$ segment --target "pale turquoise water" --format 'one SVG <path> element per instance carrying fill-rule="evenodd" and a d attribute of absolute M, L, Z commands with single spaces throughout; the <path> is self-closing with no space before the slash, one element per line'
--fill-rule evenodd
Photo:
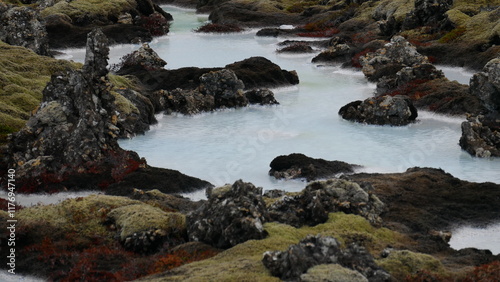
<path fill-rule="evenodd" d="M 241 179 L 267 189 L 301 190 L 306 184 L 300 181 L 278 181 L 268 176 L 269 164 L 274 157 L 284 154 L 303 153 L 312 157 L 344 161 L 365 166 L 362 171 L 377 172 L 400 172 L 415 166 L 441 168 L 459 178 L 472 181 L 500 183 L 500 159 L 474 159 L 457 145 L 461 134 L 460 125 L 464 118 L 450 117 L 424 112 L 419 112 L 419 122 L 405 127 L 371 126 L 344 121 L 336 114 L 339 108 L 349 102 L 371 96 L 374 86 L 366 81 L 362 73 L 333 67 L 318 67 L 310 62 L 314 54 L 300 55 L 285 55 L 276 53 L 278 38 L 256 38 L 254 29 L 243 33 L 219 35 L 192 33 L 193 29 L 206 21 L 206 16 L 196 15 L 193 11 L 167 7 L 176 20 L 169 35 L 157 39 L 150 44 L 168 63 L 166 67 L 171 69 L 188 66 L 209 67 L 218 67 L 253 56 L 264 56 L 284 68 L 297 71 L 301 81 L 298 86 L 274 90 L 280 106 L 255 106 L 239 109 L 226 110 L 192 116 L 172 115 L 168 116 L 158 115 L 159 123 L 144 135 L 119 142 L 123 148 L 133 150 L 146 159 L 150 165 L 174 169 L 219 185 Z M 450 79 L 468 84 L 471 73 L 459 68 L 441 67 Z M 110 63 L 116 63 L 120 56 L 137 49 L 139 45 L 123 45 L 112 48 Z M 70 50 L 65 57 L 83 61 L 83 50 Z M 466 231 L 459 241 L 474 244 L 474 239 L 466 239 L 471 232 Z M 191 196 L 202 197 L 203 190 Z"/>

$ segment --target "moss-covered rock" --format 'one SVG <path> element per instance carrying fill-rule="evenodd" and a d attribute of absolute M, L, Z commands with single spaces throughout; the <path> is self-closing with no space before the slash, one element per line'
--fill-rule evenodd
<path fill-rule="evenodd" d="M 23 47 L 12 46 L 0 41 L 0 95 L 2 98 L 0 101 L 0 123 L 4 129 L 0 133 L 0 141 L 5 140 L 6 134 L 14 132 L 20 129 L 26 122 L 33 112 L 38 106 L 42 97 L 42 91 L 52 75 L 57 72 L 69 69 L 77 69 L 82 65 L 62 60 L 57 60 L 49 57 L 41 56 Z"/>
<path fill-rule="evenodd" d="M 343 267 L 338 264 L 322 264 L 311 268 L 304 274 L 300 276 L 301 281 L 306 282 L 368 282 L 368 279 L 361 274 L 357 271 L 353 270 Z"/>
<path fill-rule="evenodd" d="M 53 241 L 62 238 L 65 234 L 76 233 L 79 237 L 90 238 L 100 237 L 112 241 L 113 235 L 102 223 L 106 217 L 109 211 L 116 208 L 131 205 L 143 204 L 141 202 L 122 197 L 102 195 L 93 195 L 82 198 L 68 199 L 58 204 L 34 206 L 20 210 L 16 216 L 22 227 L 25 231 L 23 235 L 28 238 L 27 242 L 40 240 L 46 237 L 50 237 Z"/>
<path fill-rule="evenodd" d="M 381 259 L 377 263 L 392 274 L 397 280 L 402 281 L 409 275 L 415 274 L 419 271 L 425 271 L 434 273 L 439 274 L 444 274 L 445 268 L 439 260 L 432 256 L 426 254 L 418 253 L 413 252 L 405 250 L 399 250 L 397 251 L 392 251 L 387 258 Z"/>
<path fill-rule="evenodd" d="M 121 240 L 124 240 L 135 233 L 152 229 L 161 230 L 165 232 L 165 234 L 174 233 L 181 233 L 186 231 L 186 221 L 185 216 L 179 213 L 170 212 L 166 212 L 156 207 L 141 203 L 141 204 L 128 205 L 114 209 L 108 214 L 108 218 L 114 221 L 117 227 L 120 231 L 120 236 Z"/>

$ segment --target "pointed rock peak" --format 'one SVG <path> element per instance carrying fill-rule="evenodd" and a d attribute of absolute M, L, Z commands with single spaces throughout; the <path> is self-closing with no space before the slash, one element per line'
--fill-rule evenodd
<path fill-rule="evenodd" d="M 93 29 L 87 36 L 86 52 L 85 63 L 83 69 L 85 73 L 91 73 L 93 77 L 98 77 L 106 75 L 108 72 L 107 68 L 109 51 L 108 39 L 100 29 Z"/>

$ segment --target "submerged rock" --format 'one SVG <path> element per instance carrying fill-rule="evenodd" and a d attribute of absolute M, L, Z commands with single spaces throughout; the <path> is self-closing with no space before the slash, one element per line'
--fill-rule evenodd
<path fill-rule="evenodd" d="M 208 201 L 196 211 L 187 216 L 188 233 L 190 240 L 199 241 L 206 243 L 218 248 L 228 248 L 251 239 L 261 239 L 267 237 L 267 231 L 264 230 L 263 225 L 268 219 L 266 208 L 262 196 L 262 188 L 258 188 L 249 183 L 239 180 L 232 185 L 228 185 L 220 188 L 207 190 Z"/>
<path fill-rule="evenodd" d="M 340 244 L 334 237 L 324 237 L 319 235 L 315 236 L 309 235 L 297 244 L 291 246 L 285 251 L 269 251 L 265 253 L 262 262 L 268 268 L 272 275 L 286 281 L 295 281 L 302 277 L 307 278 L 308 276 L 303 274 L 314 266 L 325 264 L 336 264 L 353 270 L 369 281 L 390 281 L 391 276 L 376 264 L 372 256 L 364 248 L 354 244 L 345 249 L 340 249 Z"/>
<path fill-rule="evenodd" d="M 30 49 L 40 55 L 48 56 L 49 54 L 48 36 L 44 25 L 37 10 L 27 7 L 14 7 L 1 3 L 0 4 L 0 31 L 0 40 L 11 45 L 21 46 Z"/>
<path fill-rule="evenodd" d="M 418 115 L 417 110 L 409 98 L 404 96 L 381 96 L 369 98 L 363 101 L 354 101 L 344 106 L 339 110 L 339 114 L 343 118 L 347 120 L 370 124 L 381 125 L 387 125 L 400 126 L 407 125 L 415 121 Z"/>
<path fill-rule="evenodd" d="M 385 205 L 370 191 L 364 189 L 356 183 L 340 179 L 329 179 L 331 180 L 313 182 L 297 195 L 291 196 L 284 196 L 280 199 L 276 201 L 268 207 L 269 215 L 272 221 L 276 221 L 298 227 L 305 225 L 309 225 L 313 226 L 325 222 L 328 218 L 328 213 L 337 212 L 360 215 L 366 218 L 373 224 L 381 224 L 380 214 L 385 210 Z"/>
<path fill-rule="evenodd" d="M 270 168 L 269 175 L 279 179 L 283 178 L 287 179 L 304 178 L 308 181 L 335 176 L 336 174 L 345 173 L 352 173 L 357 166 L 340 161 L 329 161 L 322 159 L 314 159 L 301 154 L 294 153 L 286 156 L 284 155 L 276 157 L 270 164 Z"/>

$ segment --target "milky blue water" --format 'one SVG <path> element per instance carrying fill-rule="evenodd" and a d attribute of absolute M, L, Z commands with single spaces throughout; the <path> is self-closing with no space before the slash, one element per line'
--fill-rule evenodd
<path fill-rule="evenodd" d="M 208 20 L 206 15 L 197 15 L 193 11 L 166 6 L 166 10 L 172 13 L 175 20 L 168 35 L 157 39 L 149 45 L 169 64 L 165 67 L 173 69 L 186 66 L 219 67 L 253 56 L 263 56 L 287 70 L 296 70 L 300 79 L 300 85 L 273 90 L 280 106 L 254 106 L 238 109 L 224 110 L 191 116 L 161 114 L 157 116 L 159 123 L 144 135 L 119 142 L 123 148 L 136 151 L 141 157 L 145 157 L 150 165 L 179 170 L 183 173 L 206 180 L 216 185 L 221 185 L 242 179 L 267 189 L 283 189 L 295 192 L 304 188 L 305 183 L 300 181 L 278 181 L 268 176 L 269 164 L 275 156 L 293 153 L 302 153 L 312 157 L 330 160 L 339 160 L 364 166 L 361 170 L 371 172 L 402 172 L 413 166 L 441 168 L 459 178 L 471 181 L 500 183 L 500 159 L 481 159 L 472 157 L 459 147 L 461 117 L 451 117 L 420 111 L 417 123 L 405 127 L 371 126 L 344 121 L 337 114 L 339 108 L 350 101 L 371 97 L 375 86 L 367 82 L 360 72 L 342 69 L 334 66 L 323 67 L 310 63 L 315 54 L 297 55 L 276 54 L 277 44 L 281 39 L 255 37 L 256 29 L 237 34 L 198 34 L 191 31 Z M 467 84 L 472 73 L 459 68 L 440 67 L 450 79 Z M 120 56 L 137 49 L 139 45 L 120 45 L 112 48 L 110 63 L 118 62 Z M 82 49 L 69 50 L 62 58 L 82 61 L 84 53 Z M 195 198 L 202 197 L 203 191 L 190 195 Z"/>

